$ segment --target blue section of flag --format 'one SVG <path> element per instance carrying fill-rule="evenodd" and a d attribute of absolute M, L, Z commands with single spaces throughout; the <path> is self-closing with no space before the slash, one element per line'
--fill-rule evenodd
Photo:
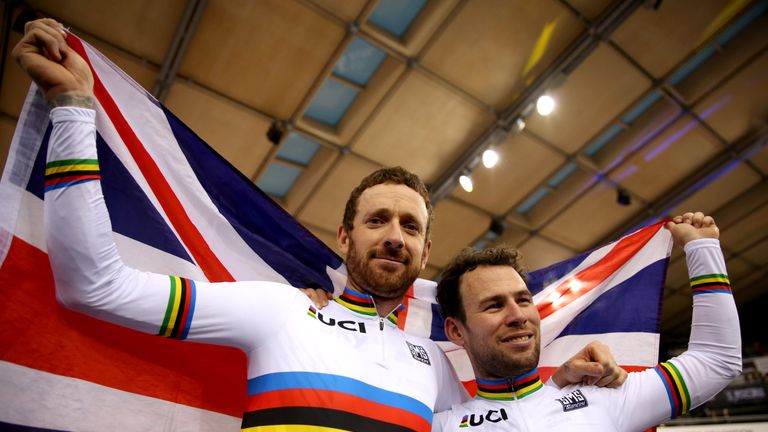
<path fill-rule="evenodd" d="M 167 109 L 163 108 L 169 124 L 180 147 L 197 178 L 218 210 L 227 220 L 250 248 L 273 269 L 284 277 L 292 285 L 298 287 L 320 287 L 332 292 L 333 286 L 325 267 L 338 268 L 342 262 L 339 257 L 250 181 L 202 140 Z"/>
<path fill-rule="evenodd" d="M 431 304 L 432 318 L 430 335 L 430 339 L 437 341 L 448 341 L 448 339 L 444 332 L 444 318 L 443 318 L 440 306 L 437 304 Z"/>
<path fill-rule="evenodd" d="M 190 262 L 191 258 L 184 247 L 133 177 L 99 134 L 97 132 L 97 149 L 102 180 L 101 184 L 105 202 L 109 213 L 113 231 Z"/>
<path fill-rule="evenodd" d="M 582 335 L 617 332 L 641 332 L 658 333 L 661 307 L 662 295 L 668 263 L 668 259 L 662 259 L 644 268 L 628 279 L 612 288 L 597 298 L 583 311 L 572 320 L 559 336 L 574 335 Z"/>
<path fill-rule="evenodd" d="M 432 419 L 432 410 L 421 402 L 413 398 L 377 387 L 358 380 L 343 376 L 311 372 L 280 372 L 260 376 L 248 380 L 248 395 L 291 389 L 319 390 L 346 393 L 377 403 L 401 409 L 418 415 L 431 425 Z"/>
<path fill-rule="evenodd" d="M 46 130 L 44 134 L 43 139 L 35 159 L 26 188 L 27 191 L 33 194 L 43 201 L 44 198 L 44 190 L 45 170 L 47 155 L 47 149 L 50 136 L 52 129 L 52 125 L 49 121 Z"/>

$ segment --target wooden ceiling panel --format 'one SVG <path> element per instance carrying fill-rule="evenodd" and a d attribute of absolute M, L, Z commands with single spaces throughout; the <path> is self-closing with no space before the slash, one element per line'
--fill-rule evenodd
<path fill-rule="evenodd" d="M 162 64 L 184 10 L 186 2 L 182 0 L 172 0 L 156 1 L 152 0 L 112 1 L 72 0 L 63 1 L 57 0 L 28 0 L 30 5 L 46 14 L 61 20 L 65 25 L 83 30 L 140 57 L 145 58 L 156 64 Z"/>
<path fill-rule="evenodd" d="M 432 233 L 432 240 L 433 244 L 430 253 L 429 262 L 434 266 L 442 268 L 462 249 L 470 244 L 487 230 L 491 221 L 489 216 L 449 198 L 440 201 L 435 209 L 435 218 Z"/>
<path fill-rule="evenodd" d="M 112 46 L 106 44 L 99 40 L 84 36 L 82 39 L 86 41 L 103 54 L 129 76 L 146 90 L 151 91 L 158 76 L 159 71 L 158 67 L 143 61 L 139 58 L 127 52 L 116 49 Z"/>
<path fill-rule="evenodd" d="M 245 0 L 214 0 L 209 2 L 180 68 L 180 74 L 275 117 L 286 119 L 292 116 L 345 36 L 345 30 L 340 23 L 328 19 L 317 11 L 294 0 L 266 0 L 257 2 Z"/>
<path fill-rule="evenodd" d="M 661 2 L 659 8 L 641 7 L 621 25 L 611 37 L 617 44 L 655 77 L 662 77 L 693 51 L 700 46 L 727 23 L 727 19 L 734 8 L 745 5 L 744 1 L 717 1 L 678 0 Z"/>
<path fill-rule="evenodd" d="M 601 45 L 574 71 L 566 79 L 563 85 L 549 92 L 555 100 L 557 105 L 553 113 L 546 117 L 535 114 L 529 116 L 526 127 L 555 145 L 570 153 L 580 148 L 618 114 L 624 110 L 646 90 L 650 87 L 650 82 L 613 49 L 605 44 Z"/>
<path fill-rule="evenodd" d="M 766 231 L 766 221 L 768 221 L 768 205 L 763 205 L 743 217 L 729 226 L 721 227 L 721 242 L 727 250 L 734 252 L 740 252 L 751 247 L 765 235 Z"/>
<path fill-rule="evenodd" d="M 612 231 L 623 221 L 640 211 L 641 205 L 634 200 L 627 206 L 619 205 L 616 200 L 617 194 L 614 188 L 604 183 L 600 183 L 589 191 L 580 199 L 560 213 L 553 221 L 542 229 L 542 233 L 578 251 L 583 251 L 593 246 L 596 240 L 607 235 Z"/>
<path fill-rule="evenodd" d="M 0 91 L 0 111 L 5 114 L 14 118 L 18 118 L 31 83 L 31 79 L 26 75 L 11 56 L 10 48 L 5 59 L 5 66 Z M 12 47 L 16 45 L 21 38 L 21 34 L 11 31 L 9 39 L 9 46 Z"/>
<path fill-rule="evenodd" d="M 713 55 L 688 77 L 674 87 L 684 99 L 690 103 L 695 102 L 703 95 L 714 88 L 724 79 L 740 67 L 753 56 L 768 45 L 768 13 L 755 20 L 747 29 L 746 29 Z"/>
<path fill-rule="evenodd" d="M 689 211 L 701 211 L 707 214 L 711 214 L 732 199 L 732 197 L 738 195 L 752 187 L 761 180 L 760 175 L 743 163 L 738 163 L 711 183 L 696 192 L 678 205 L 670 211 L 670 215 L 677 215 Z"/>
<path fill-rule="evenodd" d="M 509 224 L 502 233 L 493 244 L 500 246 L 502 245 L 516 247 L 522 242 L 530 237 L 529 231 L 508 222 Z"/>
<path fill-rule="evenodd" d="M 509 106 L 516 96 L 529 85 L 584 28 L 570 11 L 555 1 L 497 0 L 479 0 L 465 3 L 459 13 L 435 42 L 426 52 L 422 61 L 423 65 L 488 104 L 500 110 Z"/>
<path fill-rule="evenodd" d="M 573 257 L 577 252 L 571 249 L 548 240 L 540 236 L 536 236 L 527 241 L 520 247 L 523 257 L 523 261 L 528 271 L 532 271 L 540 269 L 560 261 Z"/>
<path fill-rule="evenodd" d="M 347 22 L 352 22 L 356 20 L 366 4 L 366 0 L 307 0 L 316 4 L 322 8 L 330 12 L 336 16 Z"/>
<path fill-rule="evenodd" d="M 493 115 L 436 83 L 422 74 L 414 71 L 409 74 L 403 83 L 386 103 L 370 125 L 352 145 L 352 149 L 363 156 L 387 166 L 401 165 L 419 175 L 427 183 L 434 181 L 444 167 L 454 160 L 471 139 L 479 135 L 493 120 Z"/>
<path fill-rule="evenodd" d="M 304 223 L 321 228 L 327 231 L 335 233 L 341 223 L 345 205 L 351 191 L 359 184 L 362 179 L 380 167 L 353 155 L 347 155 L 330 170 L 324 180 L 310 197 L 305 206 L 299 211 L 297 218 Z"/>
<path fill-rule="evenodd" d="M 586 18 L 593 21 L 599 17 L 612 2 L 609 0 L 569 0 L 568 2 Z"/>
<path fill-rule="evenodd" d="M 636 154 L 611 174 L 612 180 L 647 200 L 652 200 L 701 166 L 706 161 L 721 151 L 722 147 L 714 137 L 689 116 L 681 118 L 645 147 L 643 151 Z"/>
<path fill-rule="evenodd" d="M 592 158 L 602 170 L 612 170 L 633 153 L 638 151 L 682 114 L 681 108 L 668 98 L 662 97 L 617 136 L 597 152 Z"/>
<path fill-rule="evenodd" d="M 193 127 L 195 132 L 247 177 L 252 178 L 273 146 L 265 137 L 271 121 L 228 100 L 182 81 L 176 81 L 171 88 L 166 104 L 184 123 Z"/>
<path fill-rule="evenodd" d="M 768 233 L 763 232 L 763 238 L 754 245 L 740 254 L 741 258 L 745 259 L 751 263 L 764 268 L 768 265 L 768 238 L 765 237 Z"/>
<path fill-rule="evenodd" d="M 454 190 L 453 195 L 462 200 L 473 204 L 495 215 L 501 215 L 505 213 L 522 199 L 543 180 L 552 174 L 565 160 L 564 156 L 534 140 L 529 135 L 521 134 L 510 136 L 497 150 L 501 159 L 493 169 L 487 169 L 480 165 L 473 171 L 472 176 L 474 184 L 474 191 L 470 193 L 466 192 L 459 186 Z"/>
<path fill-rule="evenodd" d="M 762 149 L 757 152 L 751 159 L 750 157 L 750 162 L 759 169 L 764 175 L 768 175 L 768 145 L 764 145 Z"/>
<path fill-rule="evenodd" d="M 741 71 L 724 85 L 713 92 L 694 107 L 695 112 L 700 116 L 724 138 L 729 141 L 737 140 L 747 132 L 760 126 L 768 124 L 768 76 L 765 72 L 768 68 L 768 52 L 764 52 L 761 56 L 751 63 L 748 67 Z"/>
<path fill-rule="evenodd" d="M 726 262 L 729 278 L 732 283 L 732 288 L 735 295 L 739 295 L 743 291 L 748 290 L 750 284 L 744 283 L 740 284 L 739 282 L 744 282 L 750 279 L 757 269 L 754 263 L 746 261 L 740 257 L 735 257 L 731 256 L 726 258 Z"/>

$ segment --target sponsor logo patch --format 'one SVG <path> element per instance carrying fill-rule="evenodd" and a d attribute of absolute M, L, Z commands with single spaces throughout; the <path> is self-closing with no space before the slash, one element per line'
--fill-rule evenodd
<path fill-rule="evenodd" d="M 557 399 L 556 400 L 561 403 L 564 412 L 572 411 L 578 409 L 584 408 L 588 406 L 588 402 L 586 398 L 580 390 L 576 390 L 568 394 Z"/>
<path fill-rule="evenodd" d="M 411 354 L 414 359 L 428 365 L 431 365 L 427 352 L 423 347 L 416 345 L 406 341 L 409 348 Z"/>

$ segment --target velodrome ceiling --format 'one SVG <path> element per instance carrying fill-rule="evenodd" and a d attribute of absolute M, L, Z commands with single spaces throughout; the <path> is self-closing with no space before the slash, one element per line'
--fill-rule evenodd
<path fill-rule="evenodd" d="M 464 246 L 510 243 L 523 250 L 529 268 L 539 268 L 611 240 L 640 224 L 692 208 L 712 213 L 720 225 L 736 299 L 743 306 L 766 301 L 768 250 L 768 0 L 716 0 L 612 1 L 604 0 L 139 0 L 6 0 L 1 3 L 8 24 L 27 6 L 38 15 L 55 17 L 103 52 L 162 101 L 239 170 L 272 194 L 279 203 L 336 251 L 335 234 L 348 193 L 362 176 L 381 166 L 402 165 L 425 179 L 437 203 L 433 253 L 423 277 L 435 278 L 451 256 Z M 687 340 L 690 311 L 686 272 L 678 252 L 669 271 L 662 323 L 665 338 Z M 0 157 L 3 163 L 28 84 L 15 62 L 6 57 L 0 92 Z M 549 117 L 538 115 L 531 103 L 544 92 L 554 97 L 558 105 Z M 477 160 L 486 147 L 494 146 L 502 158 L 495 168 L 485 169 Z M 469 168 L 475 191 L 467 193 L 458 186 L 458 174 Z M 21 34 L 6 31 L 5 47 L 13 47 Z M 281 133 L 275 145 L 266 136 L 271 127 Z M 616 202 L 619 188 L 630 199 L 626 206 Z"/>

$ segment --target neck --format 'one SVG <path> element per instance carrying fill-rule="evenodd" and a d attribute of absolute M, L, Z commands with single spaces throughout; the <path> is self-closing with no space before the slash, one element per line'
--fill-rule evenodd
<path fill-rule="evenodd" d="M 377 310 L 377 314 L 381 317 L 385 317 L 393 311 L 397 307 L 402 303 L 402 298 L 398 299 L 384 299 L 373 296 L 375 306 Z"/>
<path fill-rule="evenodd" d="M 348 287 L 358 292 L 370 295 L 373 301 L 379 317 L 385 317 L 390 314 L 393 310 L 401 304 L 403 300 L 403 296 L 395 298 L 386 298 L 380 297 L 361 287 L 352 280 L 352 278 L 348 278 L 347 283 Z"/>

